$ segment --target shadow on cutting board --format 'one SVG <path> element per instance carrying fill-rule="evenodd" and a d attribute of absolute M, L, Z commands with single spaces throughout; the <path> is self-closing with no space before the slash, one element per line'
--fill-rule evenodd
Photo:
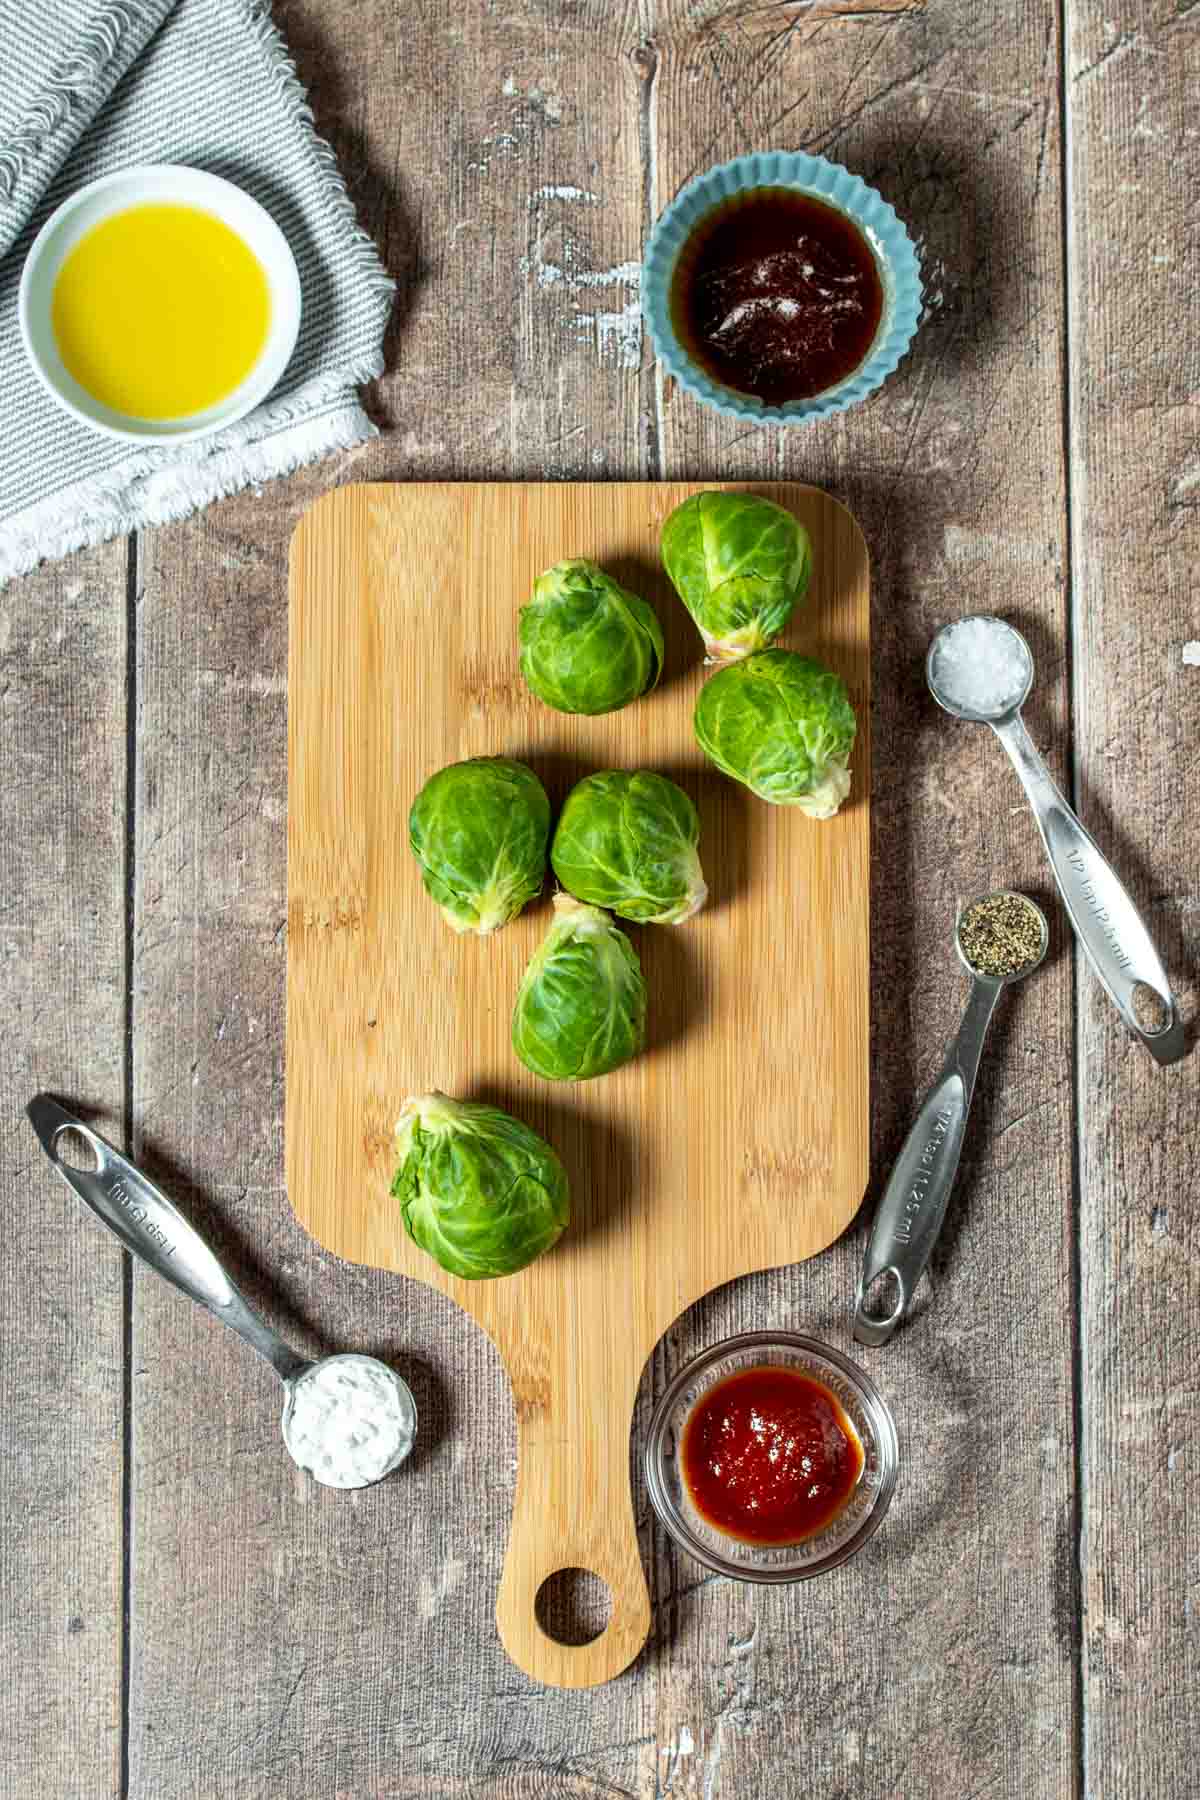
<path fill-rule="evenodd" d="M 564 1084 L 564 1098 L 540 1091 L 533 1099 L 526 1090 L 491 1083 L 470 1086 L 461 1097 L 500 1108 L 538 1131 L 559 1154 L 571 1185 L 572 1219 L 567 1237 L 573 1245 L 586 1235 L 611 1229 L 627 1209 L 637 1205 L 652 1179 L 652 1148 L 646 1143 L 635 1144 L 630 1133 L 597 1103 L 595 1112 L 587 1111 L 586 1084 Z"/>

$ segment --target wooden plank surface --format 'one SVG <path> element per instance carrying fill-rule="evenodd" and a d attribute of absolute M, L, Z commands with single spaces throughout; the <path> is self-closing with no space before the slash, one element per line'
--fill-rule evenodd
<path fill-rule="evenodd" d="M 636 1497 L 656 1616 L 652 1645 L 625 1678 L 583 1696 L 543 1690 L 515 1675 L 492 1634 L 491 1607 L 513 1495 L 515 1428 L 502 1369 L 484 1337 L 440 1294 L 324 1255 L 290 1220 L 282 1176 L 285 549 L 302 507 L 330 484 L 367 478 L 800 478 L 833 487 L 863 521 L 875 567 L 873 1170 L 884 1174 L 962 999 L 948 938 L 958 896 L 1003 879 L 1050 898 L 1032 834 L 994 742 L 934 716 L 921 690 L 919 654 L 935 623 L 981 605 L 1018 618 L 1039 660 L 1032 730 L 1151 915 L 1175 977 L 1194 1005 L 1196 612 L 1195 9 L 1165 1 L 1116 9 L 1044 3 L 513 0 L 502 9 L 282 0 L 274 7 L 361 211 L 401 282 L 386 375 L 370 400 L 388 434 L 372 447 L 220 506 L 141 545 L 136 808 L 121 816 L 124 554 L 105 550 L 4 590 L 0 713 L 11 868 L 0 928 L 15 1055 L 4 1077 L 7 1186 L 29 1179 L 19 1101 L 41 1081 L 139 1122 L 138 1144 L 269 1313 L 303 1345 L 358 1347 L 390 1356 L 414 1386 L 428 1432 L 411 1474 L 426 1500 L 397 1517 L 387 1498 L 313 1492 L 275 1443 L 275 1378 L 149 1278 L 134 1281 L 129 1782 L 120 1773 L 120 1260 L 51 1186 L 36 1190 L 66 1229 L 6 1259 L 3 1363 L 8 1531 L 0 1603 L 11 1680 L 0 1706 L 0 1787 L 23 1795 L 375 1800 L 623 1796 L 731 1800 L 1190 1795 L 1196 1702 L 1195 1229 L 1189 1208 L 1196 1060 L 1163 1074 L 1128 1044 L 1055 920 L 1055 959 L 997 1023 L 958 1197 L 923 1315 L 888 1350 L 865 1357 L 901 1416 L 906 1473 L 886 1530 L 854 1563 L 808 1589 L 762 1593 L 718 1581 L 670 1553 Z M 802 433 L 746 432 L 660 387 L 636 320 L 636 266 L 649 218 L 689 172 L 766 143 L 825 151 L 881 186 L 922 238 L 931 307 L 914 356 L 867 407 Z M 635 1431 L 678 1360 L 725 1331 L 770 1320 L 843 1343 L 861 1239 L 799 1270 L 731 1284 L 669 1331 L 640 1390 Z M 134 832 L 132 1087 L 121 1093 L 123 826 Z"/>
<path fill-rule="evenodd" d="M 130 1733 L 131 1795 L 148 1800 L 195 1794 L 255 1800 L 520 1792 L 529 1782 L 590 1795 L 637 1760 L 653 1770 L 652 1679 L 616 1682 L 603 1696 L 548 1696 L 514 1671 L 496 1637 L 493 1613 L 515 1484 L 515 1424 L 506 1380 L 487 1338 L 440 1293 L 324 1255 L 292 1219 L 283 1189 L 286 549 L 300 511 L 333 481 L 380 478 L 636 474 L 639 398 L 617 325 L 635 298 L 625 269 L 642 237 L 636 22 L 605 7 L 420 12 L 379 0 L 351 9 L 307 2 L 278 9 L 315 107 L 339 149 L 362 214 L 402 282 L 391 343 L 395 369 L 371 398 L 390 435 L 375 446 L 155 535 L 147 570 L 141 657 L 147 692 L 138 827 L 142 920 L 136 969 L 139 1022 L 134 1108 L 153 1147 L 273 1319 L 303 1345 L 363 1348 L 391 1359 L 415 1390 L 423 1439 L 410 1470 L 422 1499 L 398 1514 L 391 1494 L 335 1495 L 294 1474 L 276 1437 L 275 1379 L 149 1277 L 136 1283 L 133 1645 Z M 184 1426 L 204 1421 L 198 1450 Z"/>
<path fill-rule="evenodd" d="M 850 794 L 835 818 L 818 823 L 787 807 L 766 807 L 712 768 L 696 744 L 691 720 L 705 672 L 701 638 L 655 564 L 664 520 L 697 488 L 642 483 L 360 484 L 322 500 L 300 524 L 290 551 L 287 1184 L 294 1212 L 328 1250 L 438 1285 L 489 1332 L 511 1377 L 518 1423 L 518 1489 L 496 1619 L 510 1656 L 531 1676 L 574 1688 L 611 1679 L 642 1649 L 650 1618 L 629 1499 L 629 1419 L 642 1368 L 663 1332 L 692 1300 L 748 1271 L 807 1259 L 841 1235 L 858 1210 L 867 1181 L 870 597 L 866 545 L 847 510 L 812 487 L 768 484 L 759 491 L 800 519 L 812 548 L 812 582 L 779 643 L 817 658 L 844 678 L 858 717 Z M 555 1088 L 513 1057 L 510 1021 L 517 984 L 547 929 L 546 896 L 488 942 L 453 934 L 424 891 L 408 844 L 408 807 L 434 772 L 465 757 L 511 755 L 540 773 L 556 813 L 581 773 L 615 767 L 669 771 L 696 804 L 712 897 L 688 929 L 631 929 L 647 987 L 647 1052 L 597 1085 Z M 501 1103 L 555 1144 L 572 1180 L 572 1225 L 554 1251 L 502 1282 L 449 1277 L 406 1234 L 394 1196 L 395 1120 L 404 1098 L 434 1090 Z M 667 642 L 662 682 L 634 705 L 602 718 L 567 717 L 538 702 L 517 675 L 517 618 L 542 570 L 582 550 L 653 603 Z M 537 1625 L 535 1601 L 544 1579 L 563 1568 L 586 1568 L 609 1584 L 612 1618 L 588 1645 L 554 1643 Z"/>
<path fill-rule="evenodd" d="M 923 651 L 939 623 L 976 610 L 1000 612 L 1021 625 L 1039 658 L 1030 725 L 1060 776 L 1069 768 L 1061 386 L 1061 292 L 1056 19 L 1052 5 L 994 5 L 846 16 L 792 8 L 767 31 L 730 9 L 698 35 L 680 6 L 660 40 L 657 200 L 716 157 L 771 143 L 800 146 L 845 161 L 890 198 L 921 246 L 930 311 L 913 353 L 882 393 L 854 412 L 799 433 L 736 428 L 667 391 L 660 410 L 664 467 L 674 473 L 774 471 L 824 480 L 861 517 L 874 558 L 873 1198 L 879 1190 L 965 1001 L 951 941 L 957 903 L 992 886 L 1022 886 L 1049 907 L 1055 949 L 1049 966 L 1012 998 L 986 1056 L 960 1178 L 923 1315 L 882 1351 L 857 1351 L 902 1419 L 905 1468 L 897 1514 L 873 1551 L 843 1571 L 833 1591 L 768 1599 L 697 1579 L 656 1541 L 659 1592 L 690 1587 L 659 1706 L 668 1719 L 688 1719 L 698 1765 L 736 1796 L 771 1792 L 780 1717 L 803 1713 L 805 1757 L 820 1795 L 1070 1795 L 1074 1768 L 1072 1378 L 1070 1339 L 1072 1154 L 1071 955 L 1031 819 L 991 733 L 945 720 L 923 689 Z M 864 1245 L 861 1233 L 796 1273 L 743 1284 L 691 1314 L 657 1359 L 655 1391 L 685 1355 L 727 1330 L 782 1316 L 849 1349 L 846 1310 Z"/>
<path fill-rule="evenodd" d="M 409 21 L 410 101 L 393 97 L 401 28 L 390 12 L 352 36 L 327 11 L 288 9 L 299 39 L 338 47 L 302 69 L 344 97 L 354 123 L 339 141 L 360 168 L 397 167 L 399 209 L 418 221 L 422 268 L 403 299 L 395 369 L 376 402 L 395 432 L 344 474 L 778 474 L 831 477 L 870 520 L 885 693 L 877 704 L 892 769 L 875 786 L 890 825 L 876 840 L 875 1156 L 892 1152 L 959 1005 L 948 936 L 957 895 L 995 879 L 1038 879 L 1037 847 L 1010 825 L 995 852 L 983 849 L 997 770 L 984 742 L 956 740 L 920 710 L 919 645 L 955 605 L 988 601 L 995 553 L 1033 611 L 1058 604 L 1035 723 L 1064 763 L 1061 604 L 1055 574 L 1061 534 L 1056 38 L 1052 13 L 989 13 L 967 39 L 950 13 L 808 20 L 793 8 L 773 35 L 756 7 L 710 26 L 689 12 L 592 17 L 520 6 L 458 44 L 449 25 Z M 499 1369 L 473 1333 L 429 1297 L 344 1268 L 323 1285 L 295 1250 L 329 1339 L 372 1347 L 369 1322 L 389 1309 L 393 1343 L 420 1346 L 456 1413 L 429 1479 L 471 1521 L 467 1555 L 451 1519 L 421 1512 L 373 1563 L 345 1555 L 337 1587 L 316 1557 L 297 1558 L 286 1619 L 264 1597 L 247 1531 L 251 1501 L 224 1504 L 220 1577 L 251 1603 L 241 1616 L 199 1594 L 181 1612 L 150 1547 L 139 1563 L 145 1667 L 131 1721 L 144 1793 L 180 1791 L 210 1761 L 243 1792 L 301 1793 L 325 1771 L 357 1798 L 377 1791 L 380 1759 L 404 1747 L 403 1794 L 552 1791 L 752 1795 L 777 1785 L 781 1722 L 803 1716 L 812 1759 L 783 1779 L 918 1793 L 932 1768 L 969 1793 L 982 1766 L 998 1793 L 1067 1792 L 1072 1764 L 1070 1369 L 1057 1318 L 1069 1267 L 1065 1198 L 1022 1265 L 971 1281 L 1023 1228 L 1023 1199 L 1005 1175 L 1032 1158 L 1048 1195 L 1069 1196 L 1070 1061 L 1064 972 L 1059 964 L 1016 1003 L 987 1071 L 960 1205 L 977 1241 L 951 1230 L 936 1272 L 939 1286 L 991 1293 L 984 1312 L 932 1317 L 873 1363 L 915 1434 L 899 1510 L 877 1545 L 818 1589 L 766 1594 L 713 1581 L 668 1553 L 638 1500 L 652 1558 L 655 1642 L 629 1677 L 586 1699 L 533 1689 L 497 1653 L 488 1615 L 512 1498 L 513 1430 Z M 608 351 L 650 212 L 692 168 L 744 147 L 740 93 L 780 112 L 805 94 L 805 129 L 755 113 L 755 130 L 845 155 L 883 186 L 926 239 L 938 307 L 914 362 L 869 410 L 795 439 L 737 432 L 664 397 Z M 850 1244 L 805 1271 L 727 1288 L 669 1333 L 640 1397 L 636 1429 L 677 1359 L 728 1329 L 774 1320 L 845 1340 L 857 1249 Z M 288 1650 L 237 1697 L 242 1732 L 202 1720 L 188 1749 L 171 1742 L 163 1687 L 172 1668 L 191 1667 L 209 1631 L 240 1667 L 254 1624 Z M 203 591 L 221 596 L 220 534 L 281 548 L 278 526 L 242 500 L 176 532 L 165 569 L 203 567 Z M 333 1665 L 344 1610 L 359 1620 L 354 1664 L 374 1669 L 371 1733 L 322 1732 L 345 1704 Z M 260 1117 L 261 1091 L 224 1077 L 228 1120 L 212 1154 L 232 1160 L 238 1131 Z M 213 938 L 200 979 L 240 986 L 252 948 Z M 1011 1346 L 1017 1319 L 1042 1372 L 1042 1411 L 1030 1414 Z M 213 732 L 205 721 L 168 777 L 183 795 Z M 994 522 L 999 499 L 1036 516 L 1016 537 Z M 998 78 L 981 91 L 969 65 L 985 43 Z M 859 137 L 831 145 L 835 121 L 856 114 Z M 388 185 L 365 177 L 359 194 L 388 209 Z M 386 1596 L 408 1596 L 408 1630 L 399 1633 Z M 170 1522 L 194 1542 L 186 1491 Z M 239 1420 L 246 1397 L 235 1389 L 217 1418 Z M 444 180 L 419 136 L 447 146 Z M 1013 1493 L 1020 1499 L 1015 1537 L 1002 1524 Z M 549 215 L 531 235 L 529 197 Z M 253 608 L 275 596 L 264 573 Z"/>
<path fill-rule="evenodd" d="M 73 558 L 0 590 L 0 829 L 6 849 L 5 887 L 0 897 L 0 998 L 7 1049 L 0 1068 L 0 1186 L 6 1202 L 5 1252 L 0 1264 L 0 1411 L 5 1449 L 0 1459 L 0 1637 L 7 1665 L 0 1695 L 0 1793 L 86 1799 L 119 1792 L 121 1755 L 124 1330 L 123 1255 L 50 1170 L 23 1112 L 35 1092 L 51 1087 L 119 1142 L 123 1134 L 125 1017 L 124 878 L 126 548 L 121 544 Z"/>
<path fill-rule="evenodd" d="M 1188 8 L 1085 4 L 1073 6 L 1066 81 L 1072 190 L 1069 283 L 1077 805 L 1146 915 L 1195 1032 L 1200 936 L 1200 820 L 1195 802 L 1200 721 L 1200 618 L 1194 576 L 1200 545 L 1200 354 L 1198 342 L 1200 138 L 1195 110 L 1200 84 L 1200 18 Z M 1087 1700 L 1084 1760 L 1088 1790 L 1098 1794 L 1183 1796 L 1194 1791 L 1200 1590 L 1200 1237 L 1196 1208 L 1200 1066 L 1196 1056 L 1162 1071 L 1129 1040 L 1105 995 L 1083 966 L 1078 976 L 1081 1265 L 1083 1668 Z"/>

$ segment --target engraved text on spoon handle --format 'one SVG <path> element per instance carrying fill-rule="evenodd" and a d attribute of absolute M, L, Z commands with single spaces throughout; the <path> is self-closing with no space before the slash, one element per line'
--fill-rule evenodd
<path fill-rule="evenodd" d="M 1032 807 L 1068 914 L 1082 947 L 1130 1030 L 1141 1039 L 1160 1063 L 1172 1063 L 1184 1053 L 1185 1041 L 1166 972 L 1137 908 L 1118 877 L 1053 780 L 1018 714 L 993 726 L 1013 762 Z M 1136 1012 L 1138 986 L 1151 989 L 1161 1005 L 1161 1028 L 1152 1031 L 1139 1022 Z"/>

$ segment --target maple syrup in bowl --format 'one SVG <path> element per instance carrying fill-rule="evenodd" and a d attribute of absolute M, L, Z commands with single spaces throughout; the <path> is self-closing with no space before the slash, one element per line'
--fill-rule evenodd
<path fill-rule="evenodd" d="M 863 1371 L 831 1347 L 792 1333 L 755 1332 L 729 1339 L 696 1358 L 678 1374 L 656 1407 L 644 1455 L 648 1490 L 656 1512 L 676 1544 L 717 1573 L 752 1582 L 781 1583 L 808 1578 L 840 1565 L 862 1548 L 882 1523 L 894 1490 L 899 1464 L 895 1426 L 885 1400 Z"/>
<path fill-rule="evenodd" d="M 662 369 L 702 403 L 720 413 L 763 424 L 795 425 L 849 408 L 881 386 L 908 350 L 921 316 L 923 297 L 916 249 L 892 207 L 859 177 L 822 157 L 774 151 L 738 158 L 692 179 L 656 221 L 647 245 L 642 274 L 642 307 Z"/>
<path fill-rule="evenodd" d="M 704 216 L 686 240 L 676 263 L 670 291 L 671 317 L 680 343 L 715 382 L 776 407 L 831 390 L 861 367 L 873 347 L 883 314 L 884 286 L 876 256 L 865 234 L 851 218 L 822 199 L 784 187 L 767 187 L 737 192 Z"/>

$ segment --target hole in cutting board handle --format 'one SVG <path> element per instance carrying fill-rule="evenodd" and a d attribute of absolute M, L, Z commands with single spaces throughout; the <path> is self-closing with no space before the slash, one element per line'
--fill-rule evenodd
<path fill-rule="evenodd" d="M 535 1616 L 542 1631 L 555 1642 L 576 1647 L 587 1645 L 599 1638 L 608 1627 L 612 1613 L 612 1594 L 607 1584 L 598 1575 L 580 1567 L 565 1567 L 548 1576 L 541 1585 L 535 1598 Z"/>

